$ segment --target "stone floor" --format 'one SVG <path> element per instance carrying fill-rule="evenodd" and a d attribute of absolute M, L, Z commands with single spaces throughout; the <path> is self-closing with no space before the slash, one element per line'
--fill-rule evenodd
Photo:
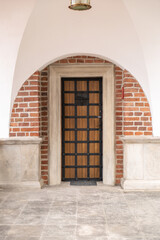
<path fill-rule="evenodd" d="M 4 188 L 0 188 L 0 240 L 126 240 L 130 239 L 137 240 L 160 240 L 160 192 L 133 192 L 125 193 L 118 187 L 107 187 L 101 184 L 97 186 L 69 186 L 67 183 L 60 186 L 54 187 L 48 187 L 41 190 L 33 190 Z"/>

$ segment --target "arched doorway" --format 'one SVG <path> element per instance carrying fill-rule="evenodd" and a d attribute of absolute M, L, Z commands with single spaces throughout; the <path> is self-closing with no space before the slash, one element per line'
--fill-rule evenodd
<path fill-rule="evenodd" d="M 141 136 L 152 135 L 152 122 L 149 104 L 143 90 L 137 80 L 126 70 L 122 69 L 110 62 L 96 57 L 86 56 L 75 56 L 62 59 L 52 65 L 61 69 L 66 67 L 66 72 L 68 75 L 59 76 L 59 82 L 61 81 L 61 77 L 66 76 L 71 76 L 74 71 L 74 68 L 81 66 L 81 70 L 78 75 L 83 77 L 97 77 L 102 76 L 103 70 L 97 74 L 95 72 L 95 66 L 104 68 L 108 65 L 113 67 L 113 75 L 115 107 L 112 106 L 110 99 L 107 107 L 115 111 L 114 121 L 115 129 L 115 149 L 110 149 L 115 155 L 115 159 L 113 162 L 115 165 L 115 171 L 113 172 L 113 179 L 115 179 L 115 184 L 119 184 L 121 179 L 123 176 L 123 143 L 121 137 L 124 136 Z M 23 141 L 22 137 L 42 137 L 43 139 L 41 146 L 40 162 L 41 172 L 41 177 L 43 180 L 44 184 L 50 184 L 50 176 L 53 176 L 53 171 L 49 172 L 53 164 L 56 169 L 61 169 L 62 164 L 61 162 L 54 162 L 50 157 L 50 149 L 53 150 L 53 145 L 48 141 L 49 139 L 50 130 L 48 121 L 50 113 L 49 102 L 51 102 L 52 108 L 56 102 L 56 98 L 54 102 L 53 94 L 52 92 L 52 100 L 49 94 L 50 88 L 49 82 L 50 71 L 50 65 L 44 69 L 35 73 L 28 79 L 24 83 L 19 91 L 14 103 L 12 111 L 10 129 L 10 137 L 18 137 L 19 141 Z M 59 149 L 58 156 L 62 159 L 62 139 L 60 134 L 60 138 L 55 137 L 54 141 L 59 141 L 59 146 L 57 142 Z M 57 107 L 60 114 L 61 112 L 61 92 L 60 90 L 59 101 Z M 89 74 L 82 76 L 82 71 L 91 66 Z M 54 173 L 58 175 L 60 183 L 62 175 L 61 171 Z M 61 117 L 60 115 L 59 127 L 61 134 L 62 128 L 61 123 Z M 103 119 L 105 113 L 107 108 L 103 110 Z M 53 112 L 55 120 L 56 118 L 56 112 Z M 68 69 L 72 69 L 72 73 L 68 72 Z M 59 93 L 55 90 L 55 96 Z M 103 151 L 107 151 L 107 149 L 103 147 Z M 107 175 L 103 175 L 103 181 Z M 103 98 L 104 96 L 104 87 L 103 89 Z M 52 80 L 55 81 L 55 76 Z M 106 156 L 109 157 L 109 156 L 106 152 Z M 60 163 L 61 166 L 56 166 Z M 104 100 L 103 102 L 103 107 L 104 109 Z M 105 131 L 103 127 L 103 132 Z M 108 94 L 109 97 L 110 92 Z"/>

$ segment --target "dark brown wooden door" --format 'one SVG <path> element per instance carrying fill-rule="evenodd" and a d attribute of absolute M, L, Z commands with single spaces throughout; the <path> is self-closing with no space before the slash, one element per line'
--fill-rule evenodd
<path fill-rule="evenodd" d="M 102 78 L 97 77 L 95 78 L 62 78 L 62 181 L 80 180 L 102 180 Z"/>

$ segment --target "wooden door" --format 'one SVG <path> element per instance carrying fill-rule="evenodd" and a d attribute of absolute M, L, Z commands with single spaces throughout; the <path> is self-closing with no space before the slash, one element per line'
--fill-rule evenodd
<path fill-rule="evenodd" d="M 102 78 L 97 77 L 95 78 L 62 78 L 62 181 L 80 180 L 102 180 Z"/>

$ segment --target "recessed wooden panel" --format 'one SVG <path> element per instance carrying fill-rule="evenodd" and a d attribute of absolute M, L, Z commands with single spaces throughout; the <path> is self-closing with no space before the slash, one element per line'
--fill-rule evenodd
<path fill-rule="evenodd" d="M 89 160 L 90 165 L 95 166 L 99 166 L 100 164 L 100 156 L 94 155 L 96 156 L 92 155 L 90 157 L 90 162 Z"/>
<path fill-rule="evenodd" d="M 100 176 L 100 169 L 98 168 L 90 168 L 90 178 L 92 179 L 97 178 L 97 180 Z"/>
<path fill-rule="evenodd" d="M 77 143 L 77 153 L 87 153 L 87 143 Z"/>
<path fill-rule="evenodd" d="M 87 141 L 87 131 L 77 131 L 77 141 Z"/>
<path fill-rule="evenodd" d="M 65 93 L 64 96 L 64 103 L 67 104 L 74 104 L 75 102 L 75 94 L 69 93 Z"/>
<path fill-rule="evenodd" d="M 65 165 L 67 166 L 71 166 L 75 165 L 75 156 L 65 156 Z"/>
<path fill-rule="evenodd" d="M 77 156 L 77 165 L 80 166 L 87 166 L 87 159 L 88 161 L 87 156 Z"/>
<path fill-rule="evenodd" d="M 74 116 L 75 114 L 75 110 L 74 106 L 65 106 L 64 109 L 65 116 Z"/>
<path fill-rule="evenodd" d="M 98 131 L 91 131 L 90 129 L 89 136 L 89 140 L 92 141 L 99 141 L 100 139 L 100 132 Z"/>
<path fill-rule="evenodd" d="M 64 81 L 64 91 L 74 91 L 75 89 L 75 82 L 73 81 Z"/>
<path fill-rule="evenodd" d="M 75 168 L 65 168 L 65 177 L 69 179 L 74 179 L 75 177 Z"/>
<path fill-rule="evenodd" d="M 77 177 L 81 179 L 86 179 L 87 177 L 87 168 L 78 168 L 77 171 Z"/>
<path fill-rule="evenodd" d="M 90 153 L 100 153 L 100 143 L 90 143 L 89 146 Z"/>
<path fill-rule="evenodd" d="M 86 128 L 87 128 L 87 119 L 79 118 L 77 120 L 77 128 L 83 128 L 81 129 Z"/>
<path fill-rule="evenodd" d="M 99 94 L 100 93 L 90 93 L 89 96 L 89 103 L 93 103 L 98 104 L 99 102 L 99 97 L 100 99 Z"/>
<path fill-rule="evenodd" d="M 92 118 L 90 119 L 89 120 L 89 127 L 91 128 L 95 128 L 96 129 L 100 128 L 100 120 L 96 118 Z"/>
<path fill-rule="evenodd" d="M 67 131 L 67 129 L 64 133 L 64 137 L 65 141 L 75 141 L 75 131 Z"/>
<path fill-rule="evenodd" d="M 87 116 L 87 106 L 77 106 L 77 116 Z"/>
<path fill-rule="evenodd" d="M 69 128 L 75 128 L 75 119 L 65 119 L 64 124 L 65 128 L 71 129 Z"/>
<path fill-rule="evenodd" d="M 75 153 L 75 144 L 73 143 L 65 143 L 65 153 Z"/>
<path fill-rule="evenodd" d="M 89 108 L 89 112 L 90 116 L 99 116 L 100 114 L 100 110 L 99 106 L 90 106 Z"/>
<path fill-rule="evenodd" d="M 87 91 L 87 81 L 77 81 L 77 91 Z"/>
<path fill-rule="evenodd" d="M 89 91 L 99 91 L 100 90 L 99 87 L 99 81 L 90 81 L 89 84 Z"/>

